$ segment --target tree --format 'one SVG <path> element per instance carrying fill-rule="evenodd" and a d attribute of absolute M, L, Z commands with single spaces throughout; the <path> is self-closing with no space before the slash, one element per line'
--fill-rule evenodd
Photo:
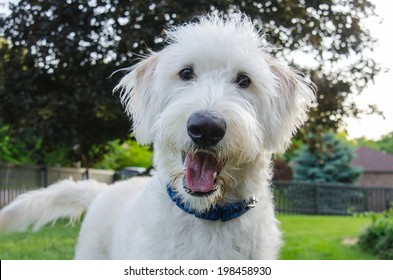
<path fill-rule="evenodd" d="M 377 145 L 379 149 L 380 150 L 388 153 L 393 155 L 393 131 L 381 137 L 381 139 L 377 141 Z"/>
<path fill-rule="evenodd" d="M 336 1 L 293 1 L 285 0 L 251 1 L 246 0 L 142 1 L 98 0 L 94 1 L 76 0 L 55 0 L 51 1 L 33 0 L 20 0 L 13 6 L 11 15 L 1 22 L 1 35 L 9 42 L 0 47 L 0 66 L 5 84 L 0 90 L 0 107 L 1 117 L 12 129 L 12 137 L 27 139 L 31 135 L 38 135 L 45 144 L 41 154 L 36 155 L 38 161 L 43 160 L 45 153 L 56 149 L 59 145 L 70 147 L 67 156 L 72 161 L 82 161 L 83 165 L 89 166 L 98 161 L 104 153 L 107 141 L 118 138 L 124 139 L 129 133 L 129 124 L 117 99 L 110 94 L 120 75 L 110 76 L 115 70 L 131 65 L 139 55 L 146 53 L 146 45 L 154 50 L 162 48 L 163 42 L 162 33 L 168 25 L 181 23 L 190 20 L 196 15 L 213 10 L 232 12 L 238 8 L 254 18 L 273 45 L 275 56 L 307 72 L 319 88 L 318 98 L 320 106 L 313 114 L 311 122 L 335 128 L 341 125 L 342 116 L 350 114 L 357 115 L 359 111 L 355 104 L 345 105 L 348 96 L 354 93 L 358 94 L 377 72 L 378 67 L 365 53 L 373 47 L 374 40 L 360 21 L 375 14 L 373 5 L 368 0 Z M 294 54 L 310 57 L 318 66 L 305 65 L 296 60 Z"/>
<path fill-rule="evenodd" d="M 313 135 L 309 137 L 318 143 L 312 146 L 309 145 L 305 145 L 299 150 L 298 155 L 293 162 L 293 178 L 297 181 L 303 181 L 325 183 L 354 183 L 361 173 L 361 169 L 351 166 L 350 163 L 355 155 L 355 154 L 350 145 L 343 140 L 332 133 L 325 133 L 321 135 Z M 314 151 L 311 147 L 317 147 Z"/>
<path fill-rule="evenodd" d="M 21 151 L 25 150 L 21 147 L 21 143 L 12 143 L 12 141 L 10 137 L 9 136 L 9 126 L 3 125 L 0 119 L 0 162 L 4 162 L 17 163 L 24 162 L 26 161 L 28 156 L 24 153 Z"/>
<path fill-rule="evenodd" d="M 365 146 L 385 152 L 393 155 L 393 131 L 383 136 L 378 140 L 372 140 L 364 138 L 364 137 L 356 139 L 353 141 L 356 146 Z"/>

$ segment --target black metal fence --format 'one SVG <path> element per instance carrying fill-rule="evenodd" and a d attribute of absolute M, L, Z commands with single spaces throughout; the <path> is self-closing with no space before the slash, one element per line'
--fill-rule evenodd
<path fill-rule="evenodd" d="M 279 213 L 300 214 L 340 215 L 347 215 L 355 213 L 360 213 L 368 211 L 380 212 L 389 208 L 393 202 L 393 187 L 370 187 L 324 184 L 297 182 L 273 182 L 273 189 L 275 197 L 276 209 Z"/>
<path fill-rule="evenodd" d="M 275 181 L 273 185 L 276 209 L 279 213 L 298 214 L 344 215 L 369 211 L 380 212 L 389 208 L 393 200 L 393 187 L 366 187 L 309 183 L 295 182 L 285 182 Z M 5 163 L 0 163 L 0 208 L 11 202 L 17 195 L 30 190 L 45 187 L 60 180 L 71 178 L 75 180 L 94 179 L 101 182 L 108 183 L 112 183 L 121 177 L 130 177 L 126 174 L 116 173 L 114 171 L 78 168 L 54 168 L 42 166 L 24 165 L 16 165 Z"/>

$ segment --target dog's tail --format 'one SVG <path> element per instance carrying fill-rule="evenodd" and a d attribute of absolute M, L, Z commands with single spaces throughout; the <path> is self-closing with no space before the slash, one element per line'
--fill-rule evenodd
<path fill-rule="evenodd" d="M 93 180 L 80 181 L 76 182 L 71 179 L 52 184 L 50 187 L 27 192 L 19 196 L 7 206 L 0 210 L 0 231 L 6 232 L 17 231 L 25 231 L 31 226 L 34 231 L 46 224 L 53 221 L 54 222 L 61 217 L 69 218 L 71 223 L 75 222 L 88 207 L 95 197 L 107 188 L 107 185 Z"/>

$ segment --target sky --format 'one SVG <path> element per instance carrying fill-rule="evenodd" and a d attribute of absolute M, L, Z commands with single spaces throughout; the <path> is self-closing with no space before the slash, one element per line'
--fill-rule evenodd
<path fill-rule="evenodd" d="M 391 69 L 387 72 L 382 72 L 377 75 L 373 84 L 369 85 L 360 96 L 358 96 L 353 100 L 362 108 L 366 108 L 368 104 L 376 104 L 380 110 L 384 113 L 385 119 L 376 115 L 364 116 L 360 119 L 346 119 L 347 124 L 348 138 L 352 139 L 364 136 L 369 139 L 377 140 L 383 135 L 393 131 L 393 56 L 392 52 L 393 36 L 393 19 L 392 15 L 393 9 L 393 1 L 381 0 L 372 0 L 376 7 L 376 13 L 383 19 L 375 19 L 367 21 L 366 25 L 369 29 L 373 37 L 379 40 L 372 57 L 384 68 Z"/>

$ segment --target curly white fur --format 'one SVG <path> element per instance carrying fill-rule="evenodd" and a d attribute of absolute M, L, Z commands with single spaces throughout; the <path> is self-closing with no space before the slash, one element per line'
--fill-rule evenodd
<path fill-rule="evenodd" d="M 315 99 L 312 85 L 288 67 L 281 65 L 269 53 L 270 48 L 262 34 L 258 33 L 250 19 L 241 14 L 235 14 L 226 19 L 219 15 L 212 14 L 201 18 L 198 22 L 175 27 L 168 31 L 168 45 L 160 52 L 152 53 L 133 68 L 121 81 L 115 90 L 121 90 L 123 102 L 134 123 L 134 134 L 141 144 L 154 144 L 155 153 L 154 162 L 157 172 L 152 178 L 138 178 L 114 184 L 94 200 L 89 208 L 81 229 L 75 258 L 80 259 L 276 259 L 282 242 L 278 223 L 274 215 L 273 197 L 269 186 L 271 177 L 271 154 L 284 151 L 289 144 L 291 136 L 306 119 L 307 111 Z M 184 154 L 195 154 L 201 151 L 211 153 L 223 166 L 218 175 L 219 189 L 210 195 L 196 197 L 185 190 L 183 179 L 185 175 Z M 225 136 L 213 147 L 207 150 L 194 144 L 187 132 L 187 121 L 193 113 L 198 111 L 213 112 L 221 116 L 226 122 Z M 259 200 L 255 208 L 235 219 L 225 222 L 199 219 L 177 207 L 166 194 L 166 187 L 170 183 L 186 205 L 198 212 L 205 212 L 215 205 L 223 205 L 256 196 Z M 195 77 L 186 81 L 179 77 L 179 72 L 186 67 L 192 67 Z M 247 75 L 252 83 L 246 87 L 240 87 L 235 80 L 241 74 Z M 6 214 L 3 209 L 0 216 Z"/>

